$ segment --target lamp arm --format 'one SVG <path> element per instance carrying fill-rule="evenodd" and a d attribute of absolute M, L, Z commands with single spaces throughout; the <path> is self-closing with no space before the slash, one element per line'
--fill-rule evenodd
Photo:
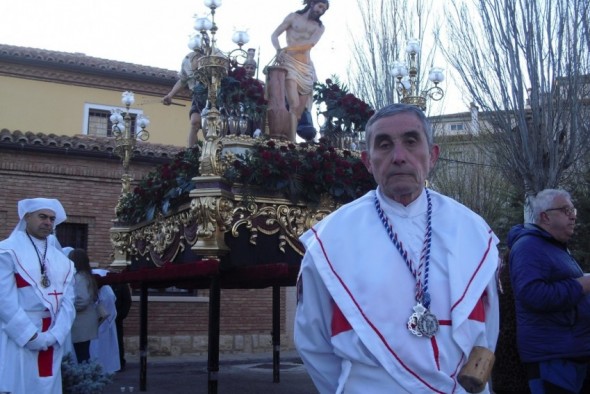
<path fill-rule="evenodd" d="M 428 97 L 435 101 L 440 101 L 444 96 L 444 92 L 442 88 L 437 85 L 436 85 L 432 87 L 424 91 L 423 90 L 423 95 Z"/>

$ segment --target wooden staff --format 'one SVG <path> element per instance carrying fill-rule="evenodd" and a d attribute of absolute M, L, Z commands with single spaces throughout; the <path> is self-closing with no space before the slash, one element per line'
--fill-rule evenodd
<path fill-rule="evenodd" d="M 141 106 L 149 104 L 162 103 L 162 100 L 160 99 L 154 99 L 150 100 L 143 100 L 139 105 Z M 186 107 L 186 105 L 181 103 L 171 101 L 169 105 L 174 105 L 179 106 Z"/>

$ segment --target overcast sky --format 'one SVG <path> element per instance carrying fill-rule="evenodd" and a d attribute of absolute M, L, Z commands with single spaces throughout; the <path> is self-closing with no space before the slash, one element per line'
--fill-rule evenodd
<path fill-rule="evenodd" d="M 126 0 L 0 0 L 0 43 L 68 52 L 79 52 L 91 56 L 177 70 L 183 57 L 189 50 L 187 46 L 189 35 L 193 33 L 194 14 L 202 15 L 208 11 L 201 0 Z M 228 51 L 236 47 L 231 40 L 233 31 L 247 29 L 252 40 L 245 46 L 260 49 L 260 62 L 264 67 L 275 54 L 270 41 L 271 33 L 289 13 L 302 8 L 301 0 L 224 0 L 214 16 L 218 27 L 218 48 Z M 323 19 L 327 29 L 319 44 L 311 52 L 321 80 L 333 73 L 345 74 L 348 55 L 347 33 L 346 26 L 352 7 L 356 7 L 356 0 L 332 0 L 330 8 Z"/>
<path fill-rule="evenodd" d="M 195 32 L 193 28 L 195 14 L 202 15 L 210 10 L 199 0 L 0 0 L 0 43 L 21 46 L 67 52 L 77 52 L 96 57 L 174 70 L 178 70 L 182 59 L 189 50 L 187 45 L 189 36 Z M 270 35 L 288 14 L 302 8 L 302 0 L 223 0 L 214 17 L 218 26 L 217 45 L 222 51 L 228 51 L 236 47 L 231 40 L 234 31 L 247 29 L 252 40 L 244 47 L 256 48 L 261 68 L 270 62 L 275 53 L 270 41 Z M 329 9 L 322 19 L 327 28 L 324 36 L 312 51 L 312 56 L 318 77 L 321 82 L 335 73 L 346 82 L 347 66 L 351 60 L 349 30 L 359 25 L 357 0 L 331 0 Z"/>

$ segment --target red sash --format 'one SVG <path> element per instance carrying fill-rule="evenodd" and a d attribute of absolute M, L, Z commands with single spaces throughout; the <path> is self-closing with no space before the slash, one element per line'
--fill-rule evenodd
<path fill-rule="evenodd" d="M 40 377 L 48 377 L 53 376 L 53 356 L 54 350 L 53 346 L 44 351 L 40 351 L 38 357 L 38 369 Z M 19 273 L 15 273 L 15 278 L 16 284 L 18 289 L 26 287 L 31 286 Z M 42 333 L 48 330 L 51 324 L 51 317 L 47 317 L 42 319 Z"/>

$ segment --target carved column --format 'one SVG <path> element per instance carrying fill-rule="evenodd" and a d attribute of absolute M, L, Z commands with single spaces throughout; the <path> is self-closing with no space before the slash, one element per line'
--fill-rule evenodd
<path fill-rule="evenodd" d="M 197 231 L 197 240 L 191 249 L 196 253 L 206 258 L 219 258 L 229 252 L 229 249 L 225 242 L 224 237 L 225 232 L 231 223 L 232 212 L 234 204 L 233 201 L 233 194 L 229 191 L 229 187 L 226 182 L 222 177 L 212 176 L 194 178 L 196 183 L 195 188 L 190 193 L 191 201 L 191 205 L 190 209 L 198 224 Z"/>
<path fill-rule="evenodd" d="M 129 227 L 116 227 L 116 226 L 110 229 L 110 237 L 113 248 L 114 259 L 113 260 L 109 267 L 112 271 L 117 272 L 121 271 L 131 264 L 129 253 L 131 246 L 130 238 L 131 228 Z"/>
<path fill-rule="evenodd" d="M 284 139 L 295 141 L 295 135 L 292 135 L 291 127 L 290 114 L 285 105 L 286 92 L 285 87 L 285 81 L 287 73 L 287 69 L 277 66 L 268 67 L 267 82 L 268 105 L 267 110 L 267 118 L 269 130 L 269 135 L 271 138 Z"/>

